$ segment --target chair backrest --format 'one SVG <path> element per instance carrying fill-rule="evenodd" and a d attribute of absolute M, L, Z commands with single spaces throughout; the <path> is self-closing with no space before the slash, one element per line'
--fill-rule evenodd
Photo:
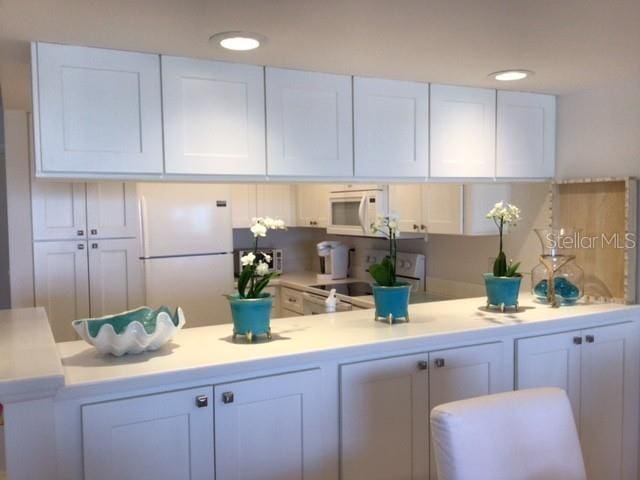
<path fill-rule="evenodd" d="M 439 480 L 585 480 L 586 476 L 582 453 L 570 404 L 565 392 L 557 388 L 538 388 L 490 395 L 439 405 L 431 411 L 432 440 Z"/>

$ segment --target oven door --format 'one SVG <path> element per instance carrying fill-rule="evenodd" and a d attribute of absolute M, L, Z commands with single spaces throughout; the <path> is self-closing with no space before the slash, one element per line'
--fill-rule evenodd
<path fill-rule="evenodd" d="M 303 293 L 303 307 L 304 315 L 315 315 L 327 313 L 325 301 L 327 297 L 307 292 Z M 339 301 L 336 306 L 336 312 L 348 311 L 352 310 L 352 305 L 343 301 Z"/>
<path fill-rule="evenodd" d="M 331 234 L 354 235 L 365 235 L 368 229 L 368 225 L 366 215 L 366 205 L 367 195 L 362 193 L 332 193 L 330 197 L 329 213 L 330 215 L 327 233 Z"/>

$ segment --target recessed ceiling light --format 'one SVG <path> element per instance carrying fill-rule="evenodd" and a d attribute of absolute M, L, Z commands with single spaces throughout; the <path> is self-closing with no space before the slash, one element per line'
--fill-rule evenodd
<path fill-rule="evenodd" d="M 533 75 L 533 71 L 518 69 L 516 70 L 507 70 L 491 73 L 489 76 L 499 81 L 512 81 L 521 80 L 529 76 Z"/>
<path fill-rule="evenodd" d="M 229 32 L 223 32 L 212 35 L 209 40 L 220 47 L 231 50 L 242 51 L 246 51 L 255 49 L 266 43 L 266 37 L 258 34 L 238 31 L 231 31 Z"/>

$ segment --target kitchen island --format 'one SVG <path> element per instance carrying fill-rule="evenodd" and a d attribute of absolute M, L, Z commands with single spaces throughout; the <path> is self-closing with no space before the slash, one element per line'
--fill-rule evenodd
<path fill-rule="evenodd" d="M 0 401 L 5 404 L 9 479 L 208 478 L 221 480 L 270 478 L 341 479 L 372 478 L 373 471 L 383 478 L 430 478 L 428 411 L 441 402 L 516 388 L 557 385 L 568 391 L 580 429 L 589 478 L 637 478 L 640 307 L 615 304 L 583 304 L 553 309 L 524 294 L 519 312 L 501 314 L 486 310 L 483 297 L 410 306 L 411 322 L 392 326 L 374 321 L 372 309 L 272 320 L 273 341 L 250 344 L 232 341 L 230 324 L 182 330 L 159 351 L 118 358 L 102 355 L 82 341 L 54 344 L 40 308 L 0 313 L 2 350 L 11 353 L 0 365 Z M 24 343 L 25 330 L 39 338 L 40 353 Z M 276 471 L 263 471 L 268 458 Z M 34 367 L 24 370 L 24 362 L 32 362 Z"/>

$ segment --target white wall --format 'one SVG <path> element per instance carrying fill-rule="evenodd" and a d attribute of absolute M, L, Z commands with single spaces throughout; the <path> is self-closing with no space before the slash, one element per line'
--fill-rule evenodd
<path fill-rule="evenodd" d="M 559 96 L 557 104 L 557 175 L 559 179 L 592 177 L 633 176 L 640 177 L 640 83 L 636 77 L 626 82 L 616 83 L 570 94 Z M 636 283 L 638 290 L 637 298 L 640 298 L 640 256 L 638 256 L 638 279 Z"/>
<path fill-rule="evenodd" d="M 559 96 L 557 103 L 557 176 L 562 179 L 571 178 L 617 176 L 640 176 L 640 81 L 635 78 L 625 83 L 611 84 L 598 88 Z"/>

